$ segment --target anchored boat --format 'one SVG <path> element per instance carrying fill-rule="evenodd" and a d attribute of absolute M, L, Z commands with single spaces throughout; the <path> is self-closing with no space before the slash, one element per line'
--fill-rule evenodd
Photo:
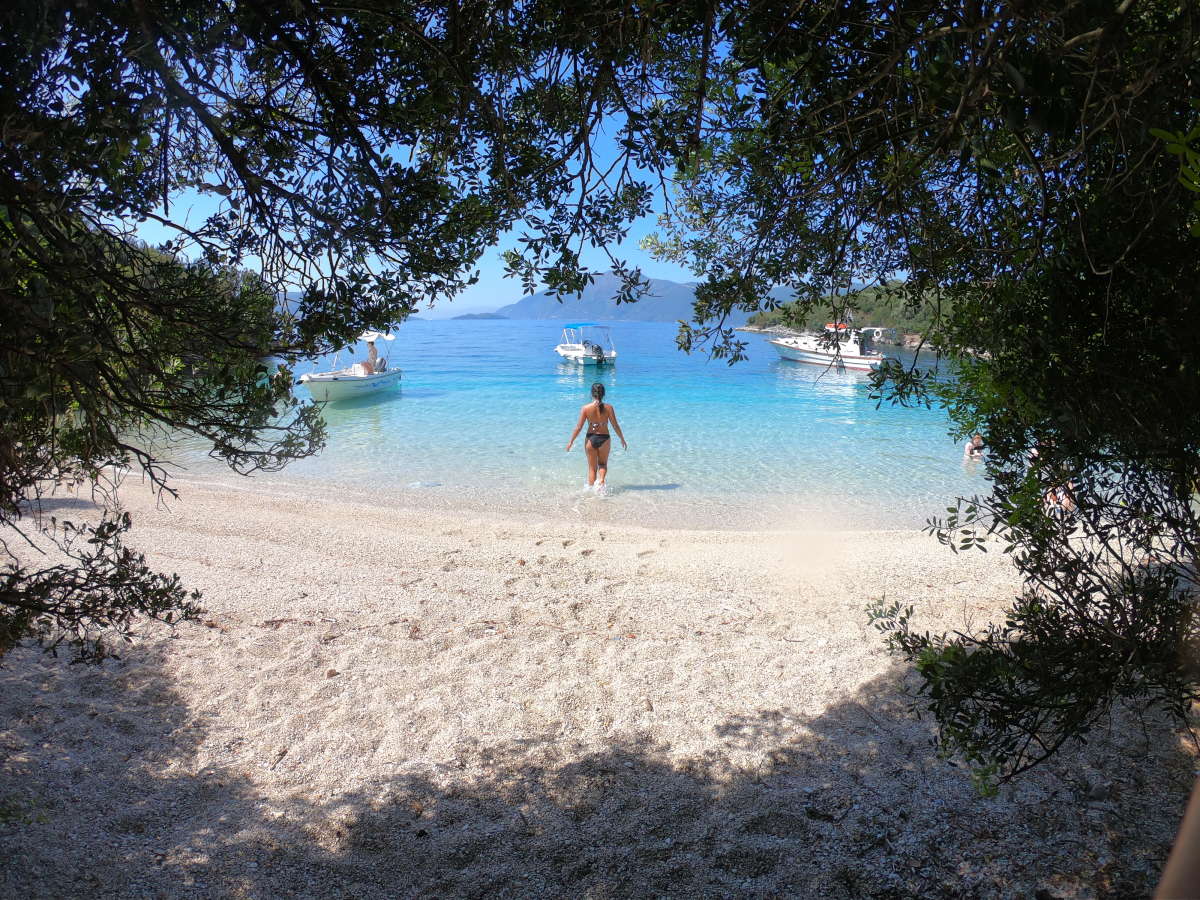
<path fill-rule="evenodd" d="M 611 328 L 595 323 L 573 323 L 565 325 L 562 334 L 560 344 L 555 347 L 555 352 L 565 360 L 587 365 L 602 365 L 614 363 L 617 357 L 617 353 L 611 339 Z"/>
<path fill-rule="evenodd" d="M 366 341 L 370 348 L 367 360 L 355 363 L 346 368 L 323 372 L 307 373 L 301 376 L 299 384 L 307 388 L 314 401 L 334 402 L 361 397 L 394 387 L 402 379 L 402 370 L 398 367 L 389 366 L 387 358 L 377 356 L 374 346 L 376 340 L 394 341 L 394 335 L 369 331 L 360 336 L 360 341 Z M 333 366 L 337 365 L 336 354 Z"/>
<path fill-rule="evenodd" d="M 783 359 L 799 362 L 849 370 L 871 371 L 879 367 L 884 359 L 882 354 L 869 349 L 870 341 L 858 331 L 843 323 L 827 323 L 823 332 L 769 340 Z"/>

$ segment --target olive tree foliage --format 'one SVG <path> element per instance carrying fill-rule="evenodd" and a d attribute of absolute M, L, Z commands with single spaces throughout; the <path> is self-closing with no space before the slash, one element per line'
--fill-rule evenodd
<path fill-rule="evenodd" d="M 719 322 L 724 310 L 753 307 L 773 282 L 796 287 L 799 313 L 832 299 L 835 316 L 854 304 L 852 286 L 866 281 L 931 315 L 928 344 L 956 362 L 955 368 L 887 363 L 874 379 L 879 401 L 938 404 L 947 407 L 959 437 L 981 431 L 988 443 L 986 496 L 962 499 L 929 529 L 954 550 L 1000 548 L 1011 554 L 1026 584 L 1003 621 L 979 631 L 937 635 L 922 632 L 911 611 L 882 600 L 871 613 L 894 649 L 916 666 L 924 703 L 936 718 L 944 750 L 964 756 L 987 782 L 1012 777 L 1084 734 L 1119 700 L 1166 708 L 1185 721 L 1200 688 L 1196 599 L 1197 489 L 1200 468 L 1200 254 L 1194 141 L 1200 133 L 1200 8 L 1190 2 L 870 2 L 723 6 L 713 21 L 715 52 L 698 92 L 697 149 L 681 165 L 679 197 L 653 244 L 659 254 L 691 265 L 707 279 L 698 296 L 709 322 L 683 326 L 681 345 L 711 342 L 733 359 L 745 349 Z"/>
<path fill-rule="evenodd" d="M 115 505 L 98 523 L 59 522 L 44 495 L 63 483 L 91 486 L 111 500 L 120 473 L 133 473 L 171 495 L 168 439 L 199 438 L 239 473 L 274 468 L 319 449 L 323 435 L 318 410 L 292 397 L 295 362 L 345 345 L 364 329 L 392 327 L 421 305 L 448 300 L 474 279 L 478 256 L 521 220 L 529 229 L 510 263 L 514 274 L 569 292 L 592 276 L 577 263 L 585 244 L 613 245 L 648 207 L 652 187 L 639 174 L 665 151 L 620 136 L 671 77 L 700 27 L 690 6 L 676 3 L 644 18 L 623 4 L 512 2 L 217 2 L 16 0 L 0 11 L 0 519 L 7 563 L 0 575 L 0 654 L 26 636 L 53 648 L 66 640 L 81 657 L 102 657 L 104 633 L 125 632 L 137 614 L 172 620 L 197 614 L 196 598 L 174 577 L 158 573 L 121 541 L 130 524 Z M 643 283 L 638 272 L 613 259 L 632 301 Z M 592 153 L 606 120 L 619 155 Z M 153 249 L 135 239 L 147 223 L 169 236 Z M 301 292 L 293 303 L 276 301 L 285 290 Z"/>

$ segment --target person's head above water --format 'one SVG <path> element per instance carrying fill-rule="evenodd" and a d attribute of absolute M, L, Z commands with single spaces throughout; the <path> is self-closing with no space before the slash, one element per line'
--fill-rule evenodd
<path fill-rule="evenodd" d="M 597 382 L 592 384 L 591 393 L 592 397 L 597 400 L 599 410 L 603 411 L 604 406 L 603 402 L 603 398 L 605 394 L 605 389 L 603 383 Z"/>

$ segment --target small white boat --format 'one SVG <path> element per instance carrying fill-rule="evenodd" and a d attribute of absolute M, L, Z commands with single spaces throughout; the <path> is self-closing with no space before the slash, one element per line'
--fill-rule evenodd
<path fill-rule="evenodd" d="M 602 365 L 615 363 L 617 353 L 611 339 L 610 327 L 593 323 L 573 323 L 564 326 L 560 344 L 555 347 L 555 352 L 565 360 L 587 365 Z"/>
<path fill-rule="evenodd" d="M 314 400 L 320 402 L 334 402 L 362 397 L 393 387 L 402 379 L 402 370 L 398 367 L 390 367 L 386 358 L 375 358 L 373 366 L 366 362 L 358 362 L 346 368 L 323 372 L 305 373 L 298 382 L 307 389 Z M 394 340 L 394 335 L 375 332 L 365 332 L 359 339 L 373 345 L 376 340 Z"/>
<path fill-rule="evenodd" d="M 864 339 L 863 335 L 844 323 L 827 323 L 822 333 L 772 339 L 767 342 L 775 347 L 781 358 L 797 362 L 820 365 L 840 370 L 870 371 L 879 367 L 883 361 L 883 355 L 869 349 L 869 339 Z"/>

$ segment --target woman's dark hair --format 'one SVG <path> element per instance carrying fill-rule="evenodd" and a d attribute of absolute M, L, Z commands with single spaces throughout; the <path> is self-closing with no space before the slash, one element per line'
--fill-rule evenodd
<path fill-rule="evenodd" d="M 605 389 L 602 383 L 597 382 L 592 385 L 591 392 L 591 396 L 597 400 L 598 404 L 598 411 L 603 413 L 604 407 L 603 398 L 605 394 Z"/>

